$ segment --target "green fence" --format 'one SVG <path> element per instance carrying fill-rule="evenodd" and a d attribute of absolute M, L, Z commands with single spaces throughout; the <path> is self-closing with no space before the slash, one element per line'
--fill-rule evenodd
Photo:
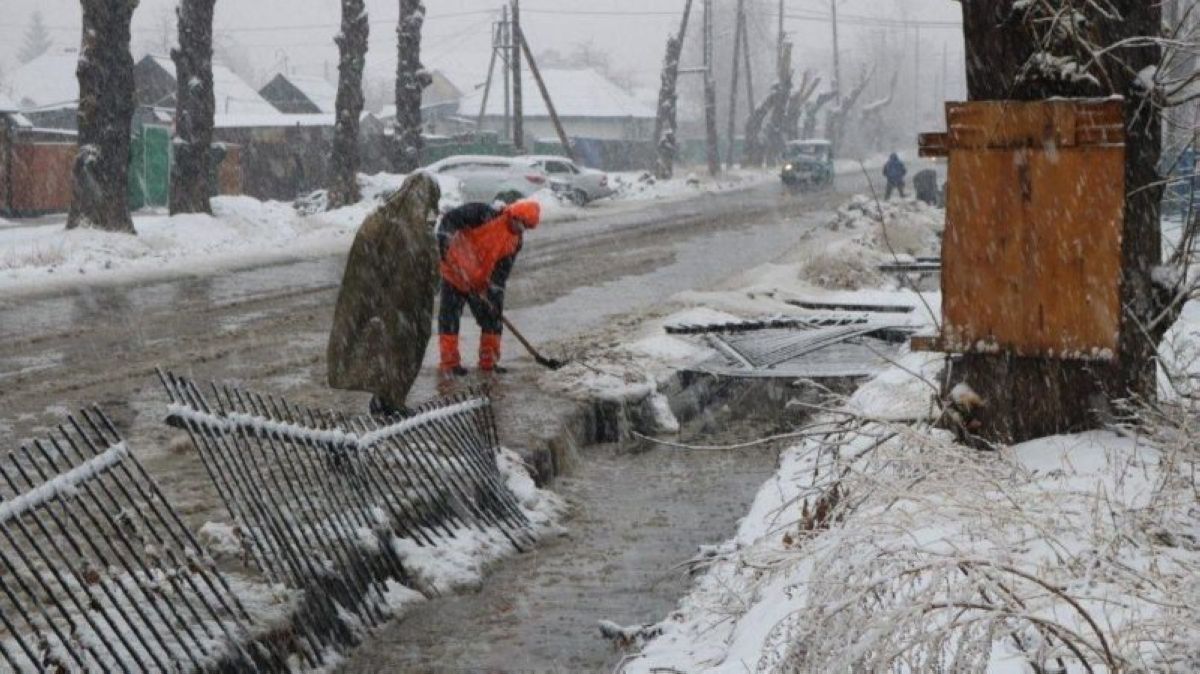
<path fill-rule="evenodd" d="M 165 207 L 168 203 L 169 191 L 171 133 L 170 128 L 165 126 L 145 125 L 136 130 L 132 140 L 129 179 L 129 193 L 130 207 L 135 210 L 146 207 Z"/>

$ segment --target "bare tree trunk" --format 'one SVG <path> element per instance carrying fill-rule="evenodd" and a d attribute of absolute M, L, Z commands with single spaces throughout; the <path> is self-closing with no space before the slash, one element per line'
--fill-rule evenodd
<path fill-rule="evenodd" d="M 420 59 L 421 33 L 425 16 L 425 8 L 421 0 L 400 0 L 400 16 L 397 30 L 398 40 L 398 57 L 396 95 L 397 118 L 396 123 L 396 144 L 393 163 L 397 172 L 404 173 L 411 172 L 420 167 L 423 148 L 421 106 L 422 91 L 432 83 L 432 78 L 424 69 Z"/>
<path fill-rule="evenodd" d="M 332 171 L 328 205 L 331 209 L 355 203 L 361 198 L 357 177 L 360 163 L 359 146 L 360 119 L 364 103 L 362 80 L 369 35 L 369 22 L 364 0 L 342 0 L 342 17 L 341 30 L 335 41 L 339 49 L 339 79 L 336 103 L 336 122 L 332 162 Z"/>
<path fill-rule="evenodd" d="M 830 111 L 827 121 L 827 138 L 830 142 L 834 156 L 838 156 L 841 146 L 842 138 L 847 124 L 859 99 L 867 87 L 874 73 L 869 73 L 864 75 L 849 95 L 838 102 L 838 107 Z"/>
<path fill-rule="evenodd" d="M 771 93 L 754 109 L 747 120 L 744 134 L 743 167 L 751 167 L 758 168 L 763 166 L 765 159 L 765 149 L 763 139 L 763 128 L 768 116 L 777 104 L 778 91 L 773 89 Z"/>
<path fill-rule="evenodd" d="M 805 71 L 797 91 L 791 96 L 788 102 L 784 123 L 785 132 L 789 140 L 800 138 L 800 122 L 808 102 L 821 82 L 821 78 L 810 71 Z"/>
<path fill-rule="evenodd" d="M 838 95 L 836 91 L 831 91 L 820 94 L 814 102 L 807 106 L 804 115 L 805 119 L 801 137 L 805 139 L 812 139 L 816 131 L 820 112 L 827 104 L 835 99 Z"/>
<path fill-rule="evenodd" d="M 774 104 L 770 113 L 770 118 L 767 126 L 765 162 L 772 167 L 777 163 L 786 140 L 786 131 L 785 124 L 788 102 L 791 96 L 792 84 L 792 70 L 791 66 L 792 44 L 784 41 L 777 66 L 778 72 L 778 79 L 772 94 Z"/>
<path fill-rule="evenodd" d="M 980 436 L 1009 443 L 1096 426 L 1112 400 L 1130 396 L 1155 397 L 1156 347 L 1169 321 L 1153 330 L 1146 329 L 1162 305 L 1161 296 L 1152 285 L 1151 272 L 1161 261 L 1159 214 L 1160 189 L 1154 188 L 1161 145 L 1160 112 L 1137 82 L 1138 72 L 1159 62 L 1159 48 L 1151 44 L 1117 48 L 1102 56 L 1087 72 L 1095 79 L 1062 77 L 1060 73 L 1041 73 L 1035 53 L 1042 53 L 1049 42 L 1036 32 L 1043 23 L 1025 10 L 1014 8 L 1014 0 L 963 0 L 969 99 L 974 100 L 1038 100 L 1056 96 L 1068 97 L 1122 95 L 1126 103 L 1126 206 L 1122 246 L 1121 323 L 1118 360 L 1112 364 L 1014 357 L 1010 355 L 964 354 L 958 373 L 988 404 L 979 412 Z M 1086 17 L 1086 40 L 1104 49 L 1131 37 L 1159 35 L 1162 6 L 1142 0 L 1099 0 L 1112 15 L 1106 19 L 1093 9 L 1076 8 Z M 1090 63 L 1090 48 L 1079 43 L 1076 63 Z"/>
<path fill-rule="evenodd" d="M 183 0 L 177 8 L 179 49 L 171 49 L 171 57 L 175 64 L 177 81 L 175 137 L 173 141 L 173 161 L 169 202 L 170 213 L 211 213 L 209 182 L 215 107 L 212 67 L 212 31 L 215 0 Z"/>
<path fill-rule="evenodd" d="M 132 119 L 135 107 L 132 57 L 130 51 L 131 19 L 138 0 L 81 0 L 83 33 L 77 71 L 80 95 L 78 114 L 78 152 L 73 169 L 73 200 L 67 224 L 68 229 L 84 226 L 118 232 L 135 233 L 128 205 L 128 171 L 130 152 Z"/>
<path fill-rule="evenodd" d="M 667 49 L 662 72 L 654 135 L 654 140 L 657 153 L 654 171 L 657 178 L 661 180 L 670 179 L 673 175 L 674 163 L 678 152 L 677 129 L 677 109 L 678 101 L 677 86 L 682 49 L 693 0 L 687 0 L 678 35 L 668 37 Z"/>

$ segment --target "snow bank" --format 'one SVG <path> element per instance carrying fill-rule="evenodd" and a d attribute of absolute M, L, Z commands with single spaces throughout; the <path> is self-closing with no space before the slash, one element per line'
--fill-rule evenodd
<path fill-rule="evenodd" d="M 123 282 L 210 271 L 338 253 L 348 249 L 362 220 L 404 182 L 404 175 L 382 173 L 359 176 L 364 200 L 344 208 L 326 212 L 327 196 L 320 191 L 293 203 L 257 200 L 239 196 L 223 196 L 212 199 L 213 215 L 168 216 L 160 211 L 143 211 L 133 215 L 138 237 L 85 229 L 67 231 L 62 223 L 28 225 L 0 220 L 0 291 L 49 290 L 100 281 Z M 684 178 L 648 184 L 613 173 L 619 193 L 584 209 L 566 202 L 547 189 L 532 195 L 543 207 L 543 223 L 554 223 L 593 217 L 621 208 L 622 201 L 640 209 L 647 200 L 683 198 L 700 193 L 722 191 L 771 177 L 767 174 L 738 172 L 714 181 L 706 179 L 691 185 Z M 437 176 L 443 195 L 439 208 L 444 211 L 463 203 L 459 182 L 450 176 Z"/>
<path fill-rule="evenodd" d="M 439 595 L 463 589 L 478 589 L 488 565 L 514 552 L 514 548 L 501 530 L 490 526 L 484 530 L 474 527 L 464 526 L 453 530 L 454 536 L 441 542 L 436 546 L 421 545 L 411 539 L 401 538 L 393 539 L 393 547 L 418 588 L 427 594 Z M 558 522 L 566 510 L 565 501 L 555 493 L 537 488 L 519 455 L 503 447 L 498 453 L 497 462 L 506 485 L 513 491 L 522 510 L 532 523 L 534 536 L 540 537 L 562 533 Z"/>
<path fill-rule="evenodd" d="M 811 232 L 805 237 L 814 251 L 802 262 L 801 278 L 821 288 L 847 290 L 888 285 L 888 279 L 876 269 L 879 264 L 894 261 L 911 261 L 916 257 L 939 256 L 941 247 L 941 237 L 945 224 L 944 211 L 915 200 L 878 201 L 860 194 L 838 210 L 834 217 L 821 228 Z"/>
<path fill-rule="evenodd" d="M 1191 671 L 1200 639 L 1200 528 L 1195 521 L 1195 468 L 1200 459 L 1193 437 L 1161 434 L 1153 438 L 1104 431 L 1046 438 L 987 455 L 956 444 L 948 434 L 921 423 L 853 422 L 835 416 L 819 422 L 835 433 L 797 445 L 783 455 L 778 472 L 763 486 L 737 533 L 673 614 L 661 623 L 662 636 L 650 642 L 623 670 L 629 674 L 665 671 L 743 672 L 922 671 L 1024 672 L 1041 671 L 1083 672 L 1082 657 L 1094 671 L 1134 670 Z M 890 398 L 897 407 L 919 402 L 918 387 L 901 386 L 909 368 L 896 367 L 864 387 L 878 403 Z"/>

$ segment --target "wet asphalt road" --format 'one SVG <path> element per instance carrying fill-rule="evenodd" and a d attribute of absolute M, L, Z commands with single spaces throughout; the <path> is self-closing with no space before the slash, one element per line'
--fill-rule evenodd
<path fill-rule="evenodd" d="M 57 417 L 62 410 L 97 403 L 124 408 L 140 404 L 138 393 L 153 385 L 154 366 L 290 389 L 308 379 L 305 372 L 323 358 L 324 343 L 344 265 L 344 254 L 314 259 L 301 259 L 201 276 L 181 275 L 170 279 L 138 284 L 101 284 L 48 295 L 0 296 L 0 438 L 12 433 L 20 437 Z M 776 182 L 716 195 L 701 195 L 686 201 L 648 204 L 640 210 L 616 209 L 582 221 L 547 224 L 529 236 L 510 287 L 510 316 L 535 340 L 561 339 L 579 334 L 613 316 L 650 306 L 679 291 L 703 286 L 780 255 L 804 233 L 795 218 L 835 206 L 856 181 L 841 179 L 845 187 L 833 193 L 798 198 L 784 195 Z M 464 352 L 474 348 L 467 332 Z"/>
<path fill-rule="evenodd" d="M 324 387 L 324 347 L 345 257 L 341 255 L 130 285 L 104 285 L 42 296 L 0 297 L 0 445 L 42 433 L 68 410 L 97 402 L 110 412 L 150 471 L 191 524 L 226 518 L 199 464 L 161 423 L 165 401 L 152 374 L 155 366 L 284 394 L 300 404 L 352 409 L 365 405 L 363 395 L 331 391 Z M 600 671 L 617 657 L 595 634 L 595 621 L 639 622 L 659 619 L 687 587 L 687 578 L 671 568 L 701 545 L 727 539 L 757 487 L 774 467 L 770 451 L 741 457 L 687 456 L 661 449 L 632 456 L 612 447 L 583 453 L 576 469 L 555 487 L 577 506 L 568 537 L 500 566 L 481 593 L 439 600 L 380 632 L 349 660 L 343 671 L 436 672 Z M 771 182 L 736 191 L 633 209 L 598 207 L 597 216 L 575 222 L 546 224 L 529 237 L 510 288 L 510 317 L 539 343 L 581 335 L 616 316 L 652 307 L 680 291 L 712 285 L 733 274 L 779 257 L 821 220 L 812 216 L 836 207 L 862 181 L 843 177 L 836 192 L 793 198 Z M 508 356 L 518 373 L 533 367 L 509 345 Z M 464 335 L 464 356 L 474 350 L 472 325 Z M 418 398 L 432 394 L 429 378 L 419 383 Z"/>

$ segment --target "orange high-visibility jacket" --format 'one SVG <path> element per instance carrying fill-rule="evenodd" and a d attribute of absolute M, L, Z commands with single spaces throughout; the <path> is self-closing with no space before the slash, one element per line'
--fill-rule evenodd
<path fill-rule="evenodd" d="M 459 291 L 468 294 L 479 294 L 487 291 L 492 274 L 498 262 L 515 254 L 520 247 L 523 228 L 535 228 L 540 221 L 540 204 L 532 201 L 520 201 L 508 207 L 497 217 L 480 226 L 456 232 L 450 242 L 441 263 L 441 273 L 444 280 Z"/>

